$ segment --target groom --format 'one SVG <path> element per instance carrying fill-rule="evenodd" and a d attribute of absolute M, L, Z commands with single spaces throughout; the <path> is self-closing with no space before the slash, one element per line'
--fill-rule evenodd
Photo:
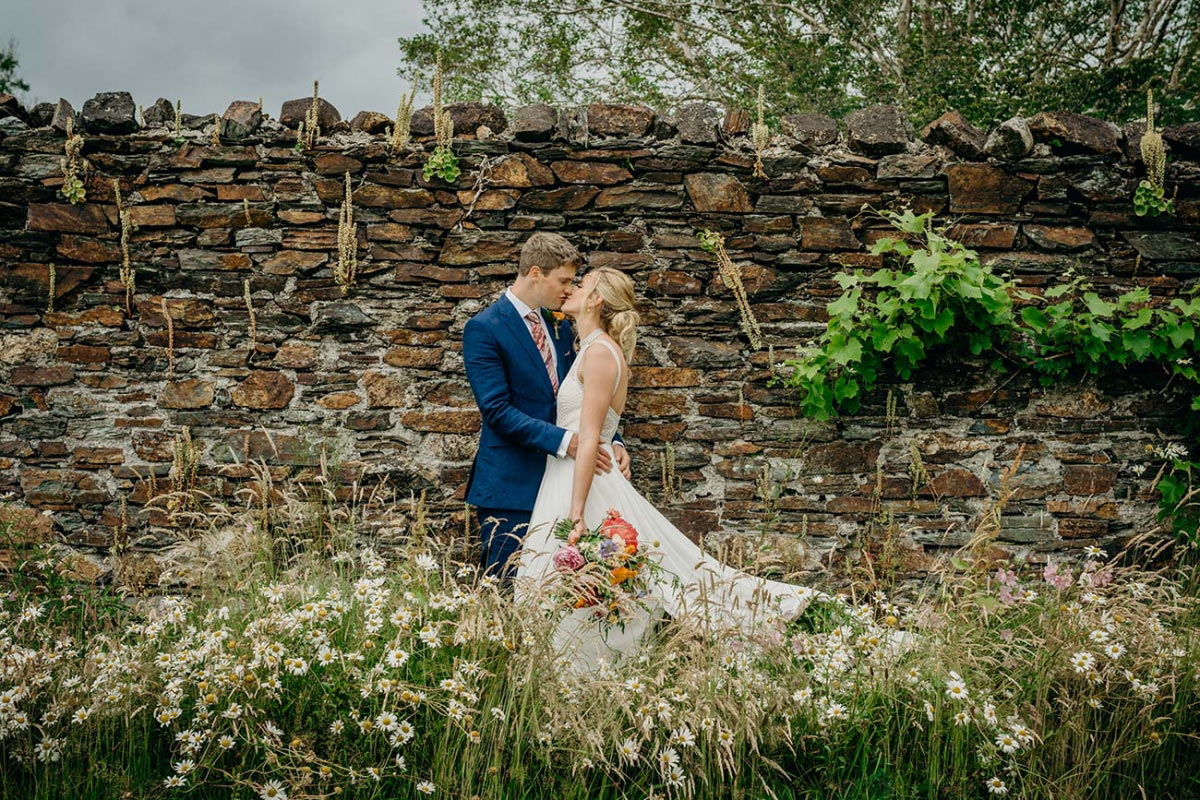
<path fill-rule="evenodd" d="M 562 235 L 539 231 L 530 236 L 521 249 L 516 280 L 499 299 L 470 319 L 463 331 L 463 357 L 467 376 L 482 416 L 481 442 L 468 479 L 466 503 L 476 506 L 482 544 L 484 573 L 496 576 L 507 590 L 516 567 L 508 562 L 525 536 L 545 467 L 546 455 L 575 458 L 578 435 L 555 425 L 557 389 L 575 357 L 573 331 L 567 319 L 556 320 L 550 312 L 558 310 L 573 289 L 576 270 L 582 263 L 582 256 Z M 618 469 L 629 478 L 629 456 L 618 435 L 613 444 Z M 612 462 L 603 448 L 598 453 L 597 471 L 611 471 Z"/>

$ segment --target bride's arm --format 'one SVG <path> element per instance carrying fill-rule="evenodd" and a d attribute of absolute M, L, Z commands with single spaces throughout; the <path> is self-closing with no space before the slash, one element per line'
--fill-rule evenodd
<path fill-rule="evenodd" d="M 601 431 L 618 377 L 618 365 L 614 355 L 603 348 L 590 348 L 602 354 L 597 357 L 589 357 L 579 366 L 583 384 L 583 396 L 569 518 L 576 521 L 581 521 L 594 475 Z"/>

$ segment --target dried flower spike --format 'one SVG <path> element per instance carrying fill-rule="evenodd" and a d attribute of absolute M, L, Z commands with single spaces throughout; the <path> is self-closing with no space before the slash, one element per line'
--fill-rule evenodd
<path fill-rule="evenodd" d="M 769 141 L 769 132 L 765 122 L 765 102 L 763 85 L 759 83 L 757 97 L 757 120 L 751 127 L 751 137 L 756 156 L 753 175 L 760 178 L 767 177 L 763 169 L 762 153 Z"/>

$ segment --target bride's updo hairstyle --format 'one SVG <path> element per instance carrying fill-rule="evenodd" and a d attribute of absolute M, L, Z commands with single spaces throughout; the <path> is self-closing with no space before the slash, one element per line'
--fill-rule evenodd
<path fill-rule="evenodd" d="M 618 344 L 623 350 L 627 363 L 631 362 L 636 344 L 637 332 L 640 316 L 635 307 L 635 297 L 634 284 L 628 275 L 612 267 L 605 266 L 591 269 L 597 276 L 593 290 L 604 300 L 601 309 L 601 323 L 604 329 Z"/>

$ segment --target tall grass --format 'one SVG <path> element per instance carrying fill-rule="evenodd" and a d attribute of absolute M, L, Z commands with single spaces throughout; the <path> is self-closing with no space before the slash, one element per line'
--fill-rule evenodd
<path fill-rule="evenodd" d="M 790 625 L 765 625 L 753 636 L 712 639 L 680 621 L 664 623 L 638 657 L 583 677 L 568 670 L 551 645 L 556 616 L 519 611 L 466 557 L 468 541 L 436 541 L 427 528 L 423 506 L 338 487 L 324 464 L 312 482 L 273 483 L 265 466 L 231 503 L 207 496 L 179 504 L 180 568 L 166 578 L 174 594 L 123 599 L 111 590 L 63 581 L 45 555 L 30 556 L 14 573 L 0 609 L 0 793 L 13 798 L 254 797 L 643 798 L 647 797 L 824 798 L 1186 798 L 1200 796 L 1199 607 L 1177 566 L 1145 570 L 1136 551 L 1091 554 L 1084 565 L 992 570 L 969 558 L 906 601 L 854 587 L 816 603 Z"/>

